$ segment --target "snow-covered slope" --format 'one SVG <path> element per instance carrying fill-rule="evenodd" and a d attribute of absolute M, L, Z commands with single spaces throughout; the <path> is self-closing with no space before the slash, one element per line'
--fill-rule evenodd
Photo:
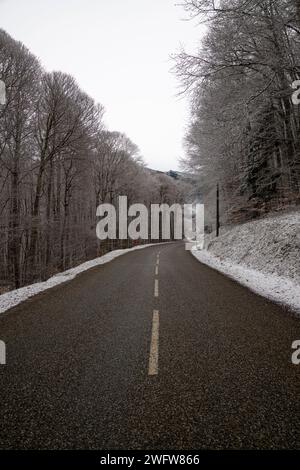
<path fill-rule="evenodd" d="M 228 275 L 258 293 L 278 302 L 283 303 L 300 313 L 300 211 L 265 218 L 236 226 L 222 233 L 220 237 L 210 240 L 207 244 L 207 249 L 202 251 L 194 250 L 193 254 L 200 261 Z"/>

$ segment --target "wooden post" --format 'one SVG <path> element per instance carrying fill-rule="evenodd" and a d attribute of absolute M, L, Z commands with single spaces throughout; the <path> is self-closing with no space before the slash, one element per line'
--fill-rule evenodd
<path fill-rule="evenodd" d="M 220 213 L 219 198 L 220 200 L 219 191 L 219 183 L 217 184 L 216 199 L 216 237 L 220 236 L 219 235 L 220 229 Z"/>

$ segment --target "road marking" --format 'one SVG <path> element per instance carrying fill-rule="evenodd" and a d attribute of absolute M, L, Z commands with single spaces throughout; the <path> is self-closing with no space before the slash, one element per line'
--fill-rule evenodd
<path fill-rule="evenodd" d="M 158 274 L 158 265 L 156 265 L 155 272 L 156 277 Z"/>
<path fill-rule="evenodd" d="M 153 312 L 152 327 L 152 331 L 151 342 L 150 351 L 149 362 L 148 375 L 152 376 L 153 375 L 157 375 L 158 373 L 158 366 L 159 344 L 159 311 L 155 310 Z"/>
<path fill-rule="evenodd" d="M 159 292 L 158 279 L 155 279 L 154 293 L 154 297 L 158 297 L 159 296 Z"/>

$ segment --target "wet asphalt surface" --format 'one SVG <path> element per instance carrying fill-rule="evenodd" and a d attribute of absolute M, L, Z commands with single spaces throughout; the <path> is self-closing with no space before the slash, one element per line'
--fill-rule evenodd
<path fill-rule="evenodd" d="M 7 365 L 0 367 L 0 449 L 265 449 L 300 448 L 300 367 L 291 363 L 291 343 L 300 337 L 300 321 L 282 307 L 267 301 L 219 273 L 201 264 L 180 243 L 160 245 L 132 252 L 80 275 L 72 281 L 50 289 L 0 316 L 0 339 L 7 343 Z M 148 366 L 153 309 L 159 310 L 160 317 L 159 340 L 159 374 L 148 377 Z M 159 297 L 154 297 L 155 263 L 160 250 Z"/>

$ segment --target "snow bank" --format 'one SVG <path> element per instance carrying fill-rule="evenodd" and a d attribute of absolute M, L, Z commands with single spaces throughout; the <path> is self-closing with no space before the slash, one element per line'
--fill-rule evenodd
<path fill-rule="evenodd" d="M 55 275 L 44 282 L 37 283 L 14 290 L 4 294 L 0 295 L 0 314 L 8 310 L 35 295 L 62 283 L 72 280 L 80 273 L 97 266 L 107 263 L 120 256 L 138 249 L 142 249 L 151 246 L 156 246 L 162 243 L 140 245 L 132 248 L 115 250 L 108 253 L 98 258 L 86 262 L 76 267 Z"/>
<path fill-rule="evenodd" d="M 225 232 L 219 237 L 209 241 L 206 250 L 198 251 L 195 247 L 192 252 L 198 260 L 210 266 L 231 277 L 257 293 L 277 302 L 284 304 L 300 314 L 300 212 L 294 212 L 287 214 L 274 216 L 236 226 Z"/>

